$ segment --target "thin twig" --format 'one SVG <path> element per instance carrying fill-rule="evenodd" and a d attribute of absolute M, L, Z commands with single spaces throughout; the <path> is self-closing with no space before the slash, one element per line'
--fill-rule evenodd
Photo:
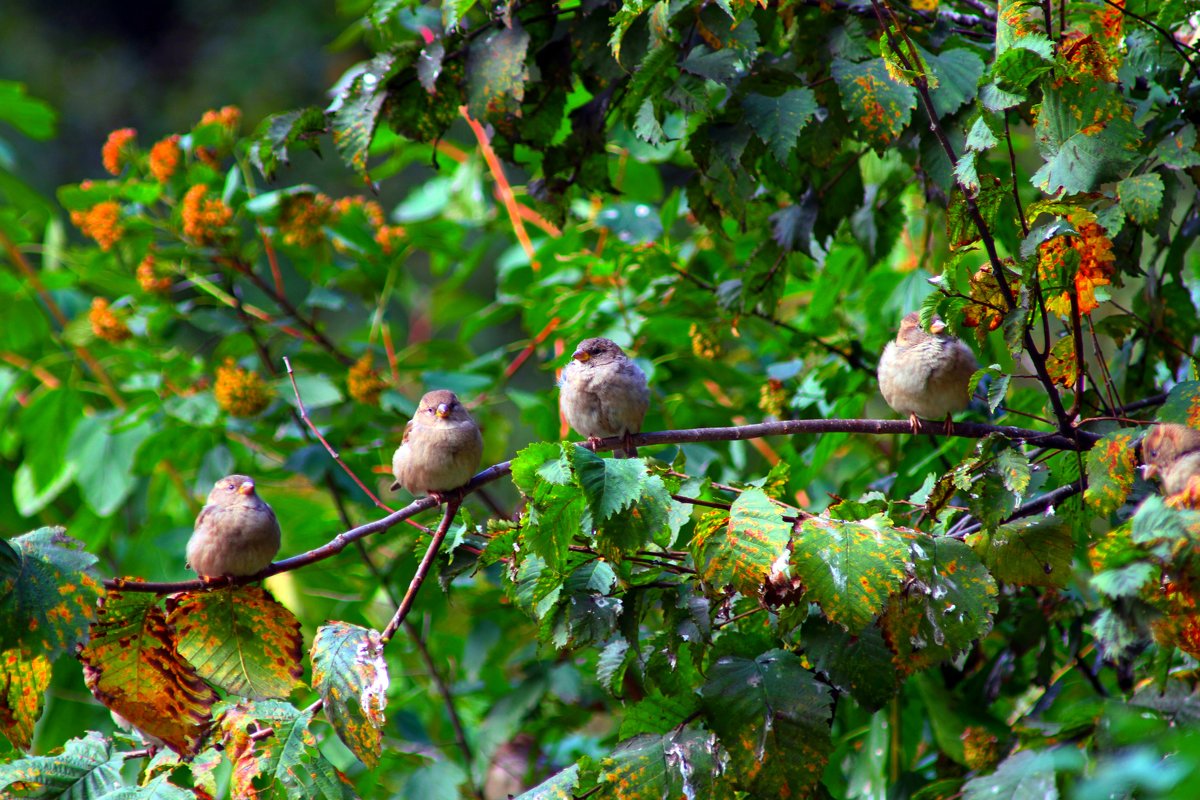
<path fill-rule="evenodd" d="M 462 502 L 461 498 L 451 497 L 446 503 L 442 520 L 435 532 L 402 600 L 391 620 L 380 635 L 381 641 L 385 645 L 393 637 L 400 625 L 404 622 L 414 603 L 416 594 L 424 583 L 437 552 L 449 529 L 455 515 Z"/>

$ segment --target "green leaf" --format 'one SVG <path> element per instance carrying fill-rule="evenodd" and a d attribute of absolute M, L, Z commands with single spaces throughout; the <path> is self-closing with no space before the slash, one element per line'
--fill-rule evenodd
<path fill-rule="evenodd" d="M 1156 173 L 1147 173 L 1129 177 L 1119 182 L 1116 187 L 1119 202 L 1122 208 L 1135 223 L 1144 227 L 1152 225 L 1158 218 L 1163 199 L 1164 185 L 1161 176 Z"/>
<path fill-rule="evenodd" d="M 1167 166 L 1173 169 L 1186 169 L 1200 165 L 1200 151 L 1196 150 L 1197 134 L 1195 126 L 1190 123 L 1162 140 L 1156 148 L 1155 155 Z"/>
<path fill-rule="evenodd" d="M 141 444 L 154 431 L 148 422 L 120 430 L 117 412 L 102 412 L 82 419 L 76 427 L 68 445 L 69 461 L 74 465 L 76 472 L 75 480 L 89 506 L 100 516 L 109 516 L 122 506 L 137 484 L 137 479 L 132 472 L 135 454 Z"/>
<path fill-rule="evenodd" d="M 1086 502 L 1102 515 L 1111 514 L 1124 504 L 1131 491 L 1137 468 L 1133 443 L 1141 431 L 1125 429 L 1112 432 L 1102 438 L 1087 454 L 1087 466 L 1088 486 L 1084 494 Z"/>
<path fill-rule="evenodd" d="M 922 50 L 921 53 L 936 82 L 936 86 L 932 88 L 931 95 L 936 113 L 940 119 L 955 113 L 975 97 L 978 83 L 984 72 L 985 67 L 981 58 L 969 50 L 960 48 L 947 50 L 935 55 Z"/>
<path fill-rule="evenodd" d="M 612 754 L 600 760 L 598 764 L 600 786 L 636 787 L 635 793 L 619 791 L 620 797 L 681 797 L 716 800 L 727 795 L 729 789 L 721 783 L 723 767 L 715 756 L 715 744 L 712 734 L 693 727 L 687 727 L 667 735 L 641 735 L 621 742 Z"/>
<path fill-rule="evenodd" d="M 892 143 L 908 124 L 917 103 L 917 94 L 913 88 L 895 80 L 889 75 L 883 59 L 878 58 L 856 63 L 834 58 L 832 72 L 842 97 L 843 106 L 858 134 L 877 149 Z"/>
<path fill-rule="evenodd" d="M 354 75 L 347 88 L 338 95 L 332 108 L 331 127 L 335 146 L 344 163 L 353 168 L 361 174 L 366 175 L 368 150 L 373 139 L 380 113 L 387 96 L 385 84 L 395 60 L 391 54 L 380 54 L 370 61 L 356 67 Z"/>
<path fill-rule="evenodd" d="M 586 448 L 575 444 L 568 454 L 580 487 L 583 491 L 594 522 L 601 522 L 627 508 L 637 500 L 641 492 L 641 482 L 646 476 L 645 463 L 639 459 L 602 458 Z"/>
<path fill-rule="evenodd" d="M 1056 800 L 1059 796 L 1056 783 L 1055 759 L 1051 753 L 1026 750 L 1015 753 L 1002 761 L 993 774 L 978 776 L 967 781 L 963 786 L 963 800 L 1023 800 L 1027 798 L 1042 798 L 1046 800 Z"/>
<path fill-rule="evenodd" d="M 517 796 L 516 800 L 565 800 L 575 796 L 575 792 L 579 787 L 579 764 L 572 764 L 537 786 Z"/>
<path fill-rule="evenodd" d="M 784 556 L 792 527 L 783 520 L 780 510 L 761 489 L 748 489 L 735 500 L 725 523 L 713 525 L 702 531 L 698 525 L 694 544 L 701 575 L 706 582 L 718 588 L 731 586 L 746 595 L 757 595 L 778 560 Z"/>
<path fill-rule="evenodd" d="M 678 727 L 695 714 L 699 706 L 700 700 L 694 693 L 674 694 L 665 694 L 657 689 L 650 692 L 641 700 L 627 708 L 621 723 L 620 736 L 626 738 L 643 734 L 665 734 Z"/>
<path fill-rule="evenodd" d="M 730 757 L 729 767 L 738 784 L 759 796 L 768 797 L 803 796 L 820 778 L 831 747 L 830 732 L 831 701 L 828 687 L 817 682 L 796 655 L 782 650 L 771 650 L 753 659 L 741 657 L 722 657 L 710 667 L 707 681 L 701 691 L 709 727 L 715 731 Z"/>
<path fill-rule="evenodd" d="M 25 84 L 12 81 L 0 81 L 0 121 L 7 122 L 25 135 L 33 139 L 43 141 L 53 138 L 56 132 L 57 115 L 52 106 L 45 102 L 27 95 Z"/>
<path fill-rule="evenodd" d="M 47 756 L 28 757 L 0 765 L 0 796 L 11 797 L 75 798 L 101 798 L 121 783 L 121 772 L 125 756 L 113 750 L 109 741 L 100 733 L 90 732 L 84 737 L 68 741 L 61 753 Z"/>
<path fill-rule="evenodd" d="M 383 646 L 377 631 L 335 621 L 318 629 L 310 653 L 313 666 L 313 686 L 324 698 L 326 714 L 338 735 L 350 750 L 369 768 L 378 766 L 382 748 L 382 736 L 389 683 L 387 664 L 382 656 Z"/>
<path fill-rule="evenodd" d="M 758 136 L 771 150 L 780 163 L 786 163 L 789 153 L 795 145 L 800 132 L 818 110 L 818 104 L 811 89 L 803 87 L 787 91 L 775 98 L 758 94 L 749 94 L 741 101 L 746 120 Z"/>
<path fill-rule="evenodd" d="M 791 560 L 794 576 L 804 584 L 806 597 L 818 603 L 829 618 L 853 633 L 859 632 L 880 612 L 890 595 L 905 579 L 904 565 L 909 543 L 882 513 L 862 521 L 850 522 L 814 517 L 803 519 L 798 528 Z"/>
<path fill-rule="evenodd" d="M 856 701 L 872 712 L 881 708 L 899 691 L 900 679 L 893 662 L 893 654 L 887 647 L 880 630 L 875 626 L 869 626 L 854 634 L 815 615 L 804 623 L 802 639 L 806 655 L 812 660 L 817 671 L 826 674 L 834 687 L 852 694 Z"/>
<path fill-rule="evenodd" d="M 1138 595 L 1149 582 L 1159 574 L 1155 566 L 1147 562 L 1136 562 L 1119 568 L 1104 570 L 1094 575 L 1090 580 L 1091 586 L 1099 592 L 1110 598 L 1132 597 Z"/>
<path fill-rule="evenodd" d="M 525 62 L 530 37 L 513 15 L 510 27 L 502 28 L 489 34 L 480 42 L 470 48 L 467 61 L 467 104 L 470 115 L 477 120 L 491 120 L 519 113 L 529 75 Z"/>
<path fill-rule="evenodd" d="M 982 531 L 969 542 L 997 581 L 1018 585 L 1064 588 L 1070 580 L 1074 545 L 1069 526 L 1060 517 L 1048 516 L 1030 520 L 1020 520 L 1002 525 L 992 534 Z"/>
<path fill-rule="evenodd" d="M 337 384 L 327 376 L 322 374 L 305 374 L 296 377 L 296 381 L 304 406 L 310 410 L 328 407 L 344 403 L 344 398 Z M 276 381 L 275 391 L 294 407 L 299 407 L 289 379 L 285 377 Z"/>
<path fill-rule="evenodd" d="M 269 180 L 273 179 L 278 166 L 290 164 L 291 149 L 298 148 L 320 153 L 318 137 L 326 131 L 327 121 L 324 112 L 314 106 L 269 116 L 260 124 L 250 147 L 250 162 Z"/>
<path fill-rule="evenodd" d="M 302 685 L 303 668 L 301 664 L 302 639 L 299 620 L 263 589 L 254 585 L 208 591 L 186 592 L 171 596 L 167 602 L 168 623 L 175 628 L 177 650 L 205 680 L 228 692 L 253 699 L 287 698 L 294 689 Z"/>
<path fill-rule="evenodd" d="M 5 650 L 20 647 L 35 655 L 45 655 L 51 659 L 87 640 L 89 624 L 95 619 L 95 608 L 102 589 L 100 579 L 94 567 L 98 558 L 83 550 L 83 544 L 71 538 L 60 528 L 42 528 L 8 541 L 5 576 L 12 585 L 10 590 L 0 595 L 0 644 Z M 14 563 L 11 556 L 14 550 L 20 559 Z"/>

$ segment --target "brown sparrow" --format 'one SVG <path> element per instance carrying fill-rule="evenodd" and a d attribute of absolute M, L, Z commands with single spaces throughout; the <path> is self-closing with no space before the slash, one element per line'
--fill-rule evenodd
<path fill-rule="evenodd" d="M 1177 495 L 1185 491 L 1191 479 L 1200 475 L 1200 430 L 1177 424 L 1159 424 L 1152 428 L 1143 439 L 1142 448 L 1144 463 L 1144 475 L 1146 479 L 1158 477 L 1161 483 L 1163 494 L 1167 496 Z"/>
<path fill-rule="evenodd" d="M 572 355 L 572 359 L 563 369 L 560 381 L 560 410 L 569 425 L 593 445 L 601 438 L 613 436 L 626 437 L 624 455 L 636 458 L 637 452 L 628 439 L 631 435 L 639 432 L 649 405 L 650 395 L 645 374 L 616 343 L 606 338 L 590 338 L 582 341 Z M 617 449 L 616 454 L 620 457 L 623 450 Z"/>
<path fill-rule="evenodd" d="M 229 475 L 217 481 L 195 523 L 194 531 L 187 545 L 187 566 L 206 578 L 256 574 L 269 565 L 280 548 L 280 528 L 272 508 L 256 494 L 254 481 L 246 475 Z"/>
<path fill-rule="evenodd" d="M 968 387 L 971 376 L 978 368 L 977 360 L 970 348 L 958 339 L 945 333 L 945 325 L 940 319 L 934 318 L 929 333 L 921 329 L 917 311 L 904 316 L 895 340 L 887 344 L 878 366 L 878 377 L 882 394 L 889 406 L 899 413 L 908 415 L 915 434 L 918 429 L 918 417 L 933 420 L 945 418 L 947 434 L 952 430 L 951 414 L 966 407 L 969 402 Z"/>
<path fill-rule="evenodd" d="M 403 487 L 415 495 L 430 494 L 443 503 L 445 498 L 441 495 L 464 486 L 475 474 L 482 458 L 483 442 L 479 428 L 454 393 L 448 390 L 433 390 L 424 395 L 413 418 L 406 425 L 401 444 L 392 457 L 392 471 L 395 478 L 392 490 Z"/>

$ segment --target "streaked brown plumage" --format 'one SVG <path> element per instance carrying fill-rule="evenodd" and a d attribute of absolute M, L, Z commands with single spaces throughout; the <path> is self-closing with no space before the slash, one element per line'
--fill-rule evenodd
<path fill-rule="evenodd" d="M 970 399 L 967 391 L 971 376 L 978 368 L 978 363 L 972 350 L 957 338 L 944 333 L 945 325 L 936 317 L 929 332 L 921 329 L 918 312 L 911 312 L 903 318 L 895 340 L 887 344 L 879 363 L 878 374 L 881 392 L 888 405 L 898 412 L 909 416 L 915 433 L 918 428 L 918 418 L 933 420 L 947 419 L 947 431 L 951 429 L 950 414 L 966 407 Z"/>
<path fill-rule="evenodd" d="M 280 548 L 280 529 L 272 508 L 256 494 L 254 481 L 246 475 L 231 475 L 218 480 L 196 520 L 193 533 L 187 545 L 187 565 L 202 577 L 254 575 L 270 564 Z"/>
<path fill-rule="evenodd" d="M 479 428 L 454 393 L 448 390 L 433 390 L 423 395 L 413 418 L 406 425 L 401 444 L 392 457 L 392 471 L 395 478 L 392 489 L 405 488 L 414 495 L 431 494 L 440 499 L 441 493 L 453 491 L 468 483 L 477 470 L 482 457 L 483 441 Z"/>

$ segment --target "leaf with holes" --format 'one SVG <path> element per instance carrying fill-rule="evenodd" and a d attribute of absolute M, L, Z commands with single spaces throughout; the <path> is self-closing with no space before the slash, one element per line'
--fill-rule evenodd
<path fill-rule="evenodd" d="M 818 682 L 794 653 L 776 649 L 752 658 L 729 656 L 720 658 L 709 669 L 707 682 L 701 689 L 708 724 L 729 754 L 729 768 L 738 784 L 757 796 L 768 797 L 803 796 L 820 778 L 831 748 L 830 729 L 831 701 L 828 687 Z"/>
<path fill-rule="evenodd" d="M 721 783 L 723 767 L 716 757 L 716 745 L 712 734 L 694 727 L 686 727 L 679 731 L 663 735 L 640 735 L 620 743 L 612 754 L 600 760 L 598 764 L 600 785 L 628 787 L 630 791 L 621 791 L 620 796 L 630 798 L 651 798 L 680 797 L 717 800 L 728 795 L 728 787 Z"/>
<path fill-rule="evenodd" d="M 110 743 L 101 733 L 89 732 L 85 737 L 68 741 L 62 752 L 47 756 L 28 757 L 0 765 L 0 797 L 85 798 L 108 796 L 114 786 L 122 786 L 121 769 L 125 762 L 123 754 L 113 751 Z"/>
<path fill-rule="evenodd" d="M 174 634 L 155 596 L 149 593 L 109 591 L 103 599 L 96 622 L 91 626 L 91 641 L 79 653 L 88 687 L 103 704 L 146 733 L 157 737 L 181 754 L 196 754 L 211 724 L 211 709 L 218 699 L 217 695 L 180 656 L 175 647 Z"/>
<path fill-rule="evenodd" d="M 335 622 L 321 627 L 314 638 L 310 654 L 313 667 L 313 685 L 325 701 L 326 714 L 343 742 L 363 763 L 372 768 L 378 765 L 382 746 L 382 730 L 385 720 L 386 698 L 389 681 L 387 666 L 382 656 L 383 645 L 376 631 L 342 622 Z"/>
<path fill-rule="evenodd" d="M 82 543 L 68 536 L 62 528 L 42 528 L 7 541 L 2 579 L 12 587 L 0 596 L 0 645 L 5 649 L 22 646 L 32 654 L 42 654 L 52 659 L 87 638 L 88 626 L 95 617 L 95 607 L 101 591 L 100 581 L 94 568 L 96 557 L 84 551 Z"/>
<path fill-rule="evenodd" d="M 1036 519 L 1020 520 L 1002 525 L 994 532 L 981 531 L 968 542 L 986 565 L 994 578 L 1009 584 L 1055 588 L 1063 588 L 1070 579 L 1074 545 L 1069 526 L 1061 518 L 1051 516 Z"/>
<path fill-rule="evenodd" d="M 261 587 L 241 586 L 208 591 L 185 592 L 168 598 L 168 623 L 175 628 L 176 648 L 202 678 L 230 693 L 254 699 L 285 698 L 296 688 L 303 685 L 302 640 L 299 620 Z"/>
<path fill-rule="evenodd" d="M 715 524 L 697 526 L 693 543 L 702 578 L 716 588 L 731 586 L 746 595 L 757 595 L 777 562 L 785 557 L 792 526 L 783 520 L 780 508 L 771 501 L 761 489 L 751 489 L 742 493 L 734 502 L 727 518 L 727 524 L 720 524 L 720 519 L 714 519 Z"/>
<path fill-rule="evenodd" d="M 903 534 L 895 529 L 885 515 L 877 514 L 865 520 L 852 522 L 813 517 L 804 520 L 798 527 L 791 559 L 793 576 L 802 581 L 807 598 L 817 602 L 828 617 L 852 633 L 857 633 L 879 613 L 890 594 L 898 588 L 905 576 L 905 558 L 908 552 L 908 544 Z"/>
<path fill-rule="evenodd" d="M 348 800 L 357 797 L 348 779 L 328 761 L 319 749 L 317 740 L 309 728 L 313 718 L 313 711 L 301 711 L 286 703 L 275 701 L 258 701 L 225 707 L 221 716 L 220 730 L 227 754 L 233 765 L 231 792 L 232 797 L 258 798 L 263 796 L 260 789 L 270 787 L 268 797 L 313 800 Z M 271 735 L 264 737 L 259 733 L 270 729 Z"/>
<path fill-rule="evenodd" d="M 846 114 L 864 138 L 877 149 L 891 144 L 907 126 L 917 103 L 917 94 L 913 88 L 897 81 L 890 75 L 882 57 L 857 63 L 841 59 L 833 59 L 832 73 L 841 95 Z"/>
<path fill-rule="evenodd" d="M 43 654 L 34 654 L 27 647 L 17 646 L 0 652 L 0 731 L 17 749 L 28 750 L 31 746 L 35 723 L 39 719 L 44 705 L 45 691 L 50 682 L 52 661 Z"/>
<path fill-rule="evenodd" d="M 880 624 L 890 648 L 897 654 L 897 665 L 908 674 L 966 650 L 972 642 L 991 630 L 993 614 L 997 611 L 997 584 L 975 553 L 963 542 L 943 537 L 922 537 L 913 541 L 911 546 L 912 576 L 906 591 L 892 596 Z"/>
<path fill-rule="evenodd" d="M 1112 432 L 1102 438 L 1086 455 L 1088 484 L 1084 495 L 1086 502 L 1100 514 L 1107 515 L 1115 511 L 1125 503 L 1131 491 L 1137 468 L 1133 442 L 1140 434 L 1139 430 L 1125 429 Z"/>

